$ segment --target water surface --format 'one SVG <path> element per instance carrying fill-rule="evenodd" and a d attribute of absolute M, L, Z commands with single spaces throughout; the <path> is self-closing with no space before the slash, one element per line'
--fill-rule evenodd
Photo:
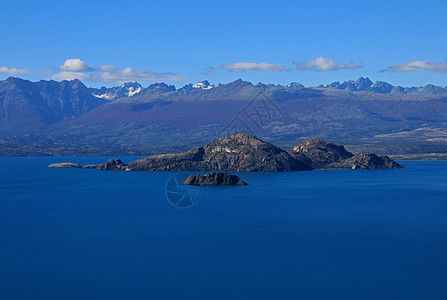
<path fill-rule="evenodd" d="M 403 170 L 333 170 L 286 173 L 238 173 L 250 186 L 226 187 L 201 187 L 199 201 L 189 209 L 179 209 L 170 204 L 165 197 L 165 186 L 174 173 L 164 172 L 132 172 L 45 168 L 49 163 L 70 161 L 82 164 L 101 163 L 107 158 L 102 157 L 34 158 L 0 158 L 0 294 L 2 299 L 292 299 L 446 299 L 447 292 L 447 162 L 401 162 L 408 168 Z M 135 158 L 123 156 L 122 161 L 129 162 Z"/>

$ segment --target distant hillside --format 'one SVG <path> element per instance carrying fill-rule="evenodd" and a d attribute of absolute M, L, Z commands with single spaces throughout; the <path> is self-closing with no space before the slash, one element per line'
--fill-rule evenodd
<path fill-rule="evenodd" d="M 87 88 L 81 81 L 77 80 L 57 82 L 55 81 L 46 81 L 32 82 L 17 78 L 10 77 L 6 80 L 0 82 L 0 131 L 18 131 L 31 132 L 39 129 L 43 129 L 58 122 L 69 119 L 77 118 L 99 106 L 108 102 L 94 97 Z"/>
<path fill-rule="evenodd" d="M 307 137 L 316 136 L 329 141 L 346 144 L 354 149 L 367 144 L 370 149 L 383 149 L 375 152 L 386 153 L 392 148 L 394 154 L 423 151 L 447 148 L 447 96 L 442 92 L 444 88 L 412 88 L 421 91 L 401 93 L 391 92 L 394 88 L 386 88 L 387 93 L 376 90 L 385 84 L 373 83 L 367 78 L 332 86 L 307 88 L 297 82 L 285 86 L 266 84 L 254 84 L 240 80 L 215 86 L 206 81 L 178 89 L 164 83 L 155 83 L 131 95 L 111 101 L 94 96 L 89 89 L 78 80 L 58 82 L 52 81 L 31 82 L 13 77 L 0 82 L 0 143 L 6 152 L 9 144 L 22 145 L 23 141 L 13 141 L 19 135 L 32 133 L 36 140 L 43 140 L 47 146 L 53 142 L 62 145 L 115 149 L 120 149 L 120 153 L 126 153 L 126 149 L 155 149 L 159 151 L 174 147 L 182 150 L 217 137 L 244 131 L 279 145 L 291 145 Z M 128 89 L 137 84 L 127 84 Z"/>
<path fill-rule="evenodd" d="M 333 141 L 395 141 L 401 143 L 410 142 L 447 142 L 447 96 L 409 95 L 382 95 L 366 93 L 354 93 L 338 90 L 302 89 L 292 98 L 270 98 L 263 95 L 243 100 L 237 95 L 221 101 L 217 97 L 207 100 L 196 100 L 190 99 L 181 101 L 159 100 L 137 96 L 122 99 L 102 106 L 76 119 L 64 121 L 50 127 L 47 132 L 55 138 L 67 138 L 89 144 L 97 142 L 114 145 L 116 144 L 137 146 L 182 144 L 196 141 L 198 143 L 217 137 L 225 133 L 234 133 L 239 130 L 253 133 L 265 139 L 279 144 L 300 140 L 307 137 L 316 136 Z"/>

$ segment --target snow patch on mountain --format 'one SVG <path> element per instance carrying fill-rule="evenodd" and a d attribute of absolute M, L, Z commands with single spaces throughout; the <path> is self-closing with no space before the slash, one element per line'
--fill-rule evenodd
<path fill-rule="evenodd" d="M 205 90 L 211 89 L 215 86 L 210 85 L 209 82 L 201 81 L 203 82 L 199 82 L 192 85 L 193 89 L 194 88 Z"/>
<path fill-rule="evenodd" d="M 142 89 L 141 86 L 135 89 L 134 87 L 130 87 L 128 93 L 128 97 L 132 96 L 140 92 L 141 92 Z"/>
<path fill-rule="evenodd" d="M 113 99 L 114 97 L 115 96 L 105 93 L 103 94 L 94 94 L 92 95 L 98 98 L 109 100 L 109 101 Z"/>

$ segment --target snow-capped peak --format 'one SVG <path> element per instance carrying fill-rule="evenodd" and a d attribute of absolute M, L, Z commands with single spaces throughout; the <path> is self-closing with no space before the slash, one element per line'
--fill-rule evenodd
<path fill-rule="evenodd" d="M 205 81 L 199 82 L 192 85 L 193 88 L 205 90 L 212 89 L 214 86 L 210 84 L 206 79 Z"/>
<path fill-rule="evenodd" d="M 106 99 L 112 101 L 121 98 L 126 97 L 130 97 L 142 91 L 142 87 L 139 83 L 135 82 L 126 82 L 120 86 L 118 86 L 110 88 L 103 87 L 99 89 L 91 89 L 93 95 L 98 98 Z"/>
<path fill-rule="evenodd" d="M 134 87 L 129 87 L 128 92 L 128 97 L 132 96 L 140 92 L 141 92 L 142 89 L 140 85 L 139 87 L 135 89 Z"/>
<path fill-rule="evenodd" d="M 210 84 L 207 80 L 206 80 L 192 84 L 191 83 L 186 85 L 179 90 L 184 90 L 188 91 L 200 89 L 198 90 L 208 90 L 214 88 L 215 86 Z"/>

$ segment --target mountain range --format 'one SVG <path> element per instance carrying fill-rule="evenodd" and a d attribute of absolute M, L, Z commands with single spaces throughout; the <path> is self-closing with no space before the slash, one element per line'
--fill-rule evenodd
<path fill-rule="evenodd" d="M 79 80 L 57 82 L 47 81 L 32 82 L 12 77 L 0 82 L 0 155 L 15 155 L 18 149 L 30 149 L 20 155 L 40 153 L 38 155 L 112 153 L 128 154 L 155 153 L 177 150 L 183 151 L 214 138 L 244 131 L 284 147 L 290 147 L 293 141 L 315 136 L 334 142 L 345 144 L 354 152 L 369 150 L 385 154 L 396 153 L 447 152 L 447 97 L 446 88 L 429 85 L 417 88 L 396 87 L 383 82 L 372 82 L 367 78 L 315 87 L 305 87 L 297 82 L 285 86 L 259 83 L 255 85 L 240 79 L 226 84 L 212 85 L 207 81 L 187 85 L 177 90 L 175 86 L 157 82 L 144 88 L 139 83 L 126 83 L 118 87 L 96 89 L 87 87 Z M 65 148 L 73 152 L 60 152 Z"/>
<path fill-rule="evenodd" d="M 293 97 L 306 86 L 299 83 L 293 82 L 285 86 L 259 83 L 255 85 L 251 83 L 239 79 L 235 81 L 227 84 L 212 85 L 206 80 L 193 84 L 189 84 L 177 90 L 175 86 L 162 83 L 156 83 L 144 88 L 137 82 L 127 82 L 120 86 L 108 88 L 104 87 L 100 88 L 90 88 L 90 90 L 96 97 L 114 101 L 121 98 L 135 96 L 146 99 L 154 99 L 187 100 L 191 99 L 198 100 L 221 99 L 227 97 L 245 99 L 248 97 L 252 97 L 262 92 L 275 99 Z M 317 88 L 322 89 L 333 89 L 344 90 L 352 92 L 366 92 L 397 95 L 447 95 L 447 87 L 435 86 L 431 84 L 419 87 L 408 87 L 394 86 L 386 82 L 380 81 L 373 82 L 368 78 L 361 77 L 355 81 L 334 82 L 330 84 L 319 85 Z"/>
<path fill-rule="evenodd" d="M 17 78 L 11 77 L 0 82 L 0 131 L 25 132 L 30 132 L 39 129 L 43 129 L 50 125 L 64 120 L 77 118 L 94 109 L 109 102 L 95 97 L 81 81 L 77 80 L 57 82 L 55 81 L 46 81 L 32 82 Z"/>
<path fill-rule="evenodd" d="M 346 81 L 342 83 L 336 82 L 326 85 L 320 85 L 319 88 L 332 88 L 350 91 L 361 91 L 377 93 L 386 94 L 391 94 L 400 95 L 404 94 L 413 95 L 447 95 L 447 86 L 445 87 L 435 86 L 431 84 L 419 87 L 408 87 L 394 86 L 386 82 L 381 81 L 377 81 L 373 83 L 369 78 L 360 77 L 357 81 Z"/>

